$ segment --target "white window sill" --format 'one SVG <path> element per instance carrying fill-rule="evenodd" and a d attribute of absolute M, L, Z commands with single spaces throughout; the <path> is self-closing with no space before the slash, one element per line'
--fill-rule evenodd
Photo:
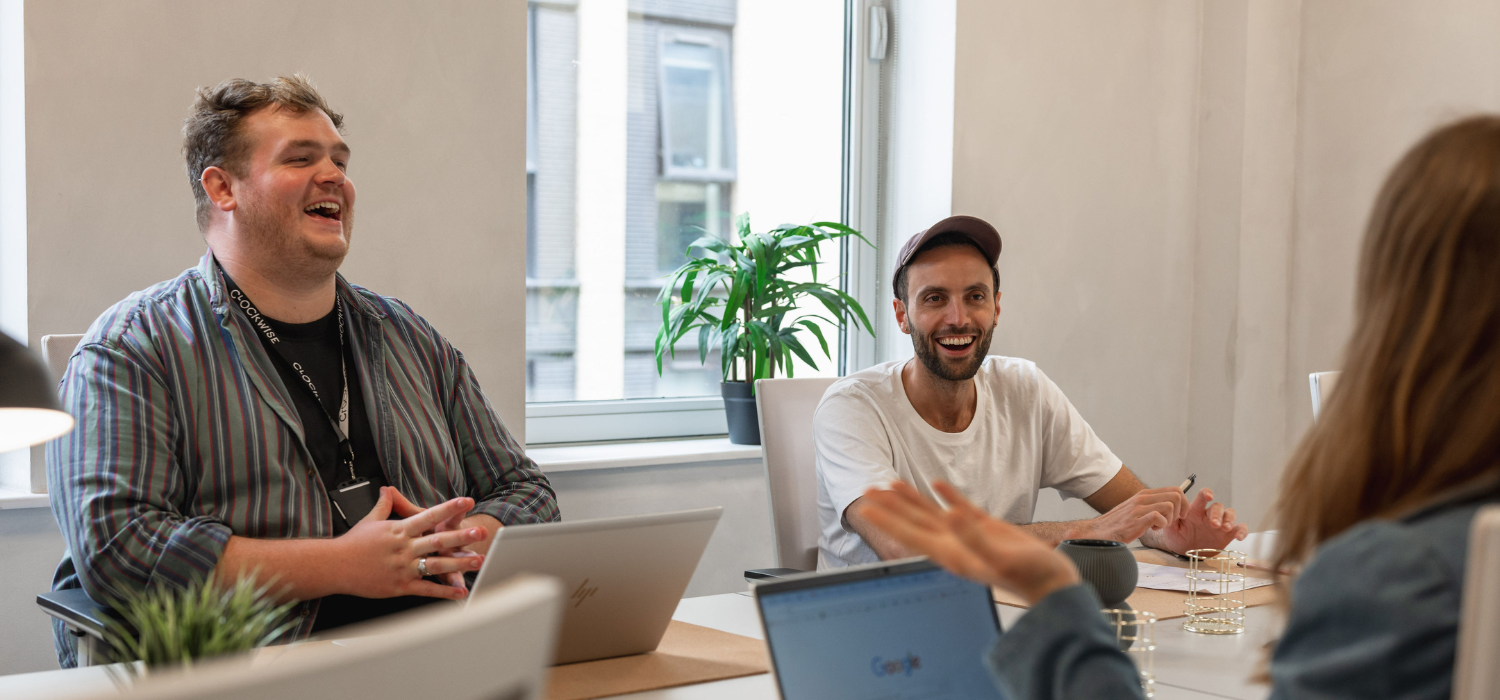
<path fill-rule="evenodd" d="M 551 445 L 528 448 L 526 453 L 547 473 L 584 471 L 691 463 L 695 464 L 755 460 L 762 459 L 761 446 L 731 444 L 726 437 L 702 438 L 589 444 Z M 0 488 L 0 509 L 45 508 L 50 506 L 48 494 L 36 494 Z"/>
<path fill-rule="evenodd" d="M 688 439 L 566 445 L 547 445 L 527 448 L 527 454 L 547 473 L 596 470 L 689 463 L 729 462 L 761 459 L 762 451 L 759 445 L 734 445 L 725 437 Z"/>
<path fill-rule="evenodd" d="M 0 488 L 0 510 L 30 508 L 49 508 L 49 499 L 46 493 L 36 494 Z"/>
<path fill-rule="evenodd" d="M 627 400 L 544 403 L 530 403 L 526 405 L 526 435 L 531 444 L 538 448 L 550 445 L 573 445 L 586 442 L 662 440 L 691 437 L 723 436 L 727 432 L 722 397 L 691 397 L 685 398 L 631 399 Z"/>

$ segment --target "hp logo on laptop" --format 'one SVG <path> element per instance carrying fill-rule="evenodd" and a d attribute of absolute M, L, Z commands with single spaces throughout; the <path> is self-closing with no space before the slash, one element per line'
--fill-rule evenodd
<path fill-rule="evenodd" d="M 575 601 L 573 607 L 577 608 L 587 599 L 597 593 L 598 587 L 589 588 L 587 585 L 590 579 L 586 578 L 574 592 L 570 596 L 570 601 Z"/>

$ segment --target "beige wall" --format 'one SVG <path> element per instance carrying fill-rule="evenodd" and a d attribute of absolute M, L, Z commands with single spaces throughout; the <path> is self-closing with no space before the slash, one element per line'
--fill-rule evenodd
<path fill-rule="evenodd" d="M 346 138 L 354 150 L 350 173 L 360 192 L 355 244 L 341 271 L 353 282 L 410 303 L 465 353 L 507 426 L 520 437 L 524 429 L 525 93 L 525 1 L 452 0 L 417 3 L 392 0 L 145 0 L 122 3 L 73 0 L 41 0 L 25 3 L 29 328 L 33 348 L 42 334 L 82 332 L 110 303 L 194 265 L 205 246 L 193 222 L 192 200 L 180 155 L 180 127 L 197 87 L 235 76 L 261 80 L 300 70 L 310 75 L 333 106 L 346 115 Z"/>
<path fill-rule="evenodd" d="M 1114 3 L 965 0 L 959 4 L 953 212 L 976 214 L 997 223 L 1007 244 L 1002 260 L 1003 314 L 994 352 L 1031 358 L 1053 377 L 1117 454 L 1150 484 L 1173 484 L 1192 472 L 1255 525 L 1262 525 L 1272 502 L 1277 474 L 1297 431 L 1295 407 L 1307 401 L 1287 363 L 1294 219 L 1302 3 L 1292 0 L 1144 0 Z M 1076 505 L 1039 511 L 1040 517 L 1088 513 Z"/>
<path fill-rule="evenodd" d="M 1058 382 L 1117 453 L 1153 483 L 1169 483 L 1194 470 L 1255 521 L 1268 511 L 1281 463 L 1309 421 L 1305 373 L 1334 367 L 1350 324 L 1355 256 L 1369 201 L 1390 163 L 1427 128 L 1468 111 L 1500 108 L 1500 58 L 1489 35 L 1500 16 L 1498 0 L 1130 0 L 959 0 L 954 107 L 953 211 L 987 217 L 1003 231 L 1003 314 L 994 352 L 1032 358 Z M 347 116 L 361 206 L 355 249 L 344 268 L 351 280 L 407 300 L 463 348 L 511 430 L 523 431 L 524 99 L 524 2 L 411 3 L 364 0 L 106 3 L 51 0 L 26 4 L 29 335 L 81 331 L 107 304 L 192 265 L 202 250 L 180 161 L 180 125 L 194 88 L 233 75 L 258 78 L 306 70 Z"/>
<path fill-rule="evenodd" d="M 952 212 L 979 216 L 994 223 L 1003 236 L 1001 319 L 991 352 L 1033 359 L 1063 390 L 1112 449 L 1146 480 L 1160 484 L 1181 480 L 1186 470 L 1188 365 L 1190 360 L 1194 238 L 1194 129 L 1198 39 L 1196 7 L 1190 3 L 960 0 L 958 4 Z"/>
<path fill-rule="evenodd" d="M 1398 0 L 1323 0 L 1307 3 L 1303 19 L 1304 48 L 1297 171 L 1297 221 L 1293 252 L 1289 368 L 1292 378 L 1337 367 L 1345 338 L 1352 328 L 1353 293 L 1359 245 L 1371 203 L 1389 168 L 1411 144 L 1437 125 L 1476 111 L 1500 111 L 1500 55 L 1493 30 L 1500 25 L 1500 1 L 1428 0 L 1417 4 Z M 1294 424 L 1310 422 L 1310 405 L 1306 401 L 1295 404 Z"/>
<path fill-rule="evenodd" d="M 1439 123 L 1476 110 L 1500 110 L 1500 59 L 1489 31 L 1500 24 L 1500 1 L 1146 0 L 1103 4 L 1076 0 L 959 0 L 953 211 L 990 218 L 1004 235 L 1002 321 L 994 352 L 1036 359 L 1124 460 L 1159 485 L 1195 471 L 1255 524 L 1266 524 L 1281 466 L 1310 421 L 1306 374 L 1335 368 L 1352 321 L 1353 284 L 1359 243 L 1372 197 L 1393 161 L 1420 135 Z"/>

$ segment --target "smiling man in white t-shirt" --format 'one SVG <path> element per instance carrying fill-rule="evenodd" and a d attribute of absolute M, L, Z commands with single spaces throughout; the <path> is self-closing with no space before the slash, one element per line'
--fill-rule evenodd
<path fill-rule="evenodd" d="M 954 215 L 912 238 L 898 255 L 893 283 L 895 316 L 901 330 L 912 336 L 916 358 L 877 365 L 839 380 L 825 393 L 814 418 L 820 535 L 819 570 L 907 556 L 905 548 L 861 519 L 851 507 L 867 489 L 899 479 L 934 499 L 933 482 L 948 481 L 985 510 L 1053 543 L 1076 538 L 1134 541 L 1176 552 L 1202 547 L 1216 549 L 1245 536 L 1247 527 L 1235 523 L 1234 511 L 1212 501 L 1212 492 L 1204 488 L 1191 503 L 1176 486 L 1148 489 L 1097 436 L 1056 385 L 1030 360 L 987 355 L 1000 310 L 997 268 L 1002 241 L 993 227 L 978 218 Z M 1031 523 L 1037 494 L 1041 487 L 1053 487 L 1068 497 L 1081 498 L 1102 515 L 1085 521 Z"/>

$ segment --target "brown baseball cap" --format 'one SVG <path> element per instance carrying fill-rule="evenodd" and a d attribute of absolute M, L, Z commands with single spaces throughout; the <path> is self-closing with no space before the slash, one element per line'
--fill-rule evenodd
<path fill-rule="evenodd" d="M 909 239 L 898 254 L 892 278 L 892 290 L 896 293 L 895 286 L 896 278 L 911 262 L 923 245 L 938 235 L 951 232 L 963 234 L 976 244 L 983 253 L 991 267 L 996 266 L 1002 247 L 1002 241 L 996 229 L 988 223 L 976 217 L 964 215 L 955 215 L 942 220 Z"/>

